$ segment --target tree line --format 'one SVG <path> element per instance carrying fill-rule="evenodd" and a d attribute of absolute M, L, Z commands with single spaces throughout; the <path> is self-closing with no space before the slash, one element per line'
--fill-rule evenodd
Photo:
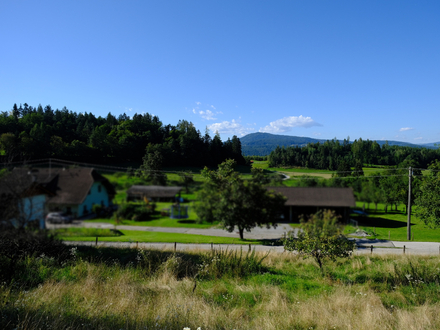
<path fill-rule="evenodd" d="M 319 169 L 334 170 L 343 172 L 350 168 L 355 166 L 362 167 L 362 164 L 393 166 L 403 163 L 411 163 L 415 167 L 420 167 L 425 168 L 436 159 L 440 156 L 440 149 L 416 148 L 405 146 L 392 146 L 387 144 L 381 145 L 375 141 L 363 140 L 361 138 L 350 143 L 349 139 L 344 139 L 342 143 L 335 139 L 324 142 L 311 143 L 304 147 L 278 147 L 269 154 L 269 167 L 301 167 Z"/>
<path fill-rule="evenodd" d="M 236 136 L 223 142 L 217 132 L 212 138 L 207 129 L 204 135 L 190 122 L 181 119 L 175 126 L 170 124 L 164 125 L 157 116 L 149 114 L 135 114 L 131 117 L 124 113 L 116 117 L 110 113 L 105 118 L 91 113 L 78 113 L 71 111 L 66 108 L 53 110 L 50 105 L 33 107 L 25 103 L 21 105 L 14 104 L 12 110 L 0 112 L 0 153 L 6 162 L 18 161 L 52 157 L 79 161 L 84 160 L 100 163 L 123 162 L 130 162 L 141 163 L 145 154 L 157 153 L 161 154 L 163 166 L 214 166 L 227 159 L 233 159 L 239 164 L 246 163 L 242 155 L 240 140 Z"/>

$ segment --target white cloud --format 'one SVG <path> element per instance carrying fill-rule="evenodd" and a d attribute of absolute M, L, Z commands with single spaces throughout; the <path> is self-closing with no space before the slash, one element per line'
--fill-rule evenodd
<path fill-rule="evenodd" d="M 217 118 L 214 118 L 214 113 L 212 111 L 208 110 L 204 111 L 199 111 L 199 113 L 201 116 L 203 118 L 207 120 L 214 120 Z"/>
<path fill-rule="evenodd" d="M 398 131 L 402 132 L 405 131 L 413 130 L 413 128 L 409 127 L 404 127 L 406 128 L 402 128 Z"/>
<path fill-rule="evenodd" d="M 255 130 L 252 128 L 246 128 L 238 122 L 233 119 L 231 122 L 227 121 L 224 121 L 220 123 L 215 123 L 213 124 L 208 127 L 210 131 L 215 132 L 230 134 L 243 136 Z"/>
<path fill-rule="evenodd" d="M 197 114 L 196 110 L 193 108 L 192 112 L 195 114 Z"/>
<path fill-rule="evenodd" d="M 211 104 L 211 109 L 212 107 L 215 111 L 217 109 L 212 105 Z"/>
<path fill-rule="evenodd" d="M 416 137 L 418 138 L 414 138 L 414 140 L 422 140 L 424 138 L 422 137 Z"/>
<path fill-rule="evenodd" d="M 301 115 L 299 117 L 293 116 L 282 118 L 270 123 L 269 125 L 263 128 L 260 128 L 259 132 L 277 133 L 281 133 L 289 131 L 294 127 L 303 127 L 308 128 L 314 126 L 323 126 L 316 122 L 310 117 L 305 117 Z"/>
<path fill-rule="evenodd" d="M 200 105 L 202 103 L 200 102 L 194 102 L 198 105 Z"/>

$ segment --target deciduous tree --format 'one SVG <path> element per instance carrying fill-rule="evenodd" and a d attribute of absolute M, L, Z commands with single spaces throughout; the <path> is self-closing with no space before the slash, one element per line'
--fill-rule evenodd
<path fill-rule="evenodd" d="M 253 179 L 249 180 L 242 179 L 238 173 L 234 171 L 235 161 L 231 160 L 227 160 L 219 165 L 218 169 L 213 171 L 206 168 L 201 172 L 206 181 L 199 195 L 199 202 L 196 209 L 199 219 L 207 221 L 219 221 L 223 227 L 230 232 L 237 228 L 241 239 L 243 239 L 245 230 L 248 231 L 257 226 L 265 226 L 268 228 L 275 226 L 284 205 L 285 199 L 282 195 L 268 190 L 261 185 L 262 179 L 260 171 L 253 171 Z"/>
<path fill-rule="evenodd" d="M 328 210 L 323 212 L 319 212 L 311 216 L 308 221 L 302 220 L 301 225 L 302 232 L 300 231 L 297 238 L 291 238 L 284 240 L 284 246 L 287 251 L 296 251 L 305 257 L 313 257 L 322 271 L 324 259 L 335 259 L 339 257 L 345 258 L 351 256 L 355 243 L 342 235 L 343 227 L 338 224 L 338 220 L 334 213 Z"/>

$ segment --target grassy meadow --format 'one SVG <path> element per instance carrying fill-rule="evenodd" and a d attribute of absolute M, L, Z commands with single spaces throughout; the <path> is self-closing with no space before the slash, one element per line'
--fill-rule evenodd
<path fill-rule="evenodd" d="M 74 247 L 69 249 L 67 257 L 59 259 L 42 255 L 23 258 L 18 266 L 20 270 L 10 281 L 3 281 L 0 287 L 0 329 L 184 329 L 253 329 L 278 330 L 289 329 L 440 329 L 440 257 L 384 256 L 359 256 L 327 262 L 322 273 L 313 260 L 300 258 L 292 253 L 272 254 L 245 253 L 226 251 L 172 253 L 171 251 Z M 0 275 L 6 273 L 2 267 Z"/>

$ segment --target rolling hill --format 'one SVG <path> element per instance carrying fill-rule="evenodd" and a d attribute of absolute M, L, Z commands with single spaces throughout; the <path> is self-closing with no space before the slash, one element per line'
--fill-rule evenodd
<path fill-rule="evenodd" d="M 258 133 L 252 133 L 240 138 L 243 155 L 251 155 L 262 156 L 267 155 L 278 146 L 305 146 L 310 143 L 324 142 L 328 139 L 318 139 L 306 137 L 290 136 L 256 132 Z M 375 140 L 381 145 L 388 143 L 390 145 L 406 146 L 418 148 L 422 147 L 429 148 L 436 148 L 435 143 L 420 145 L 397 141 Z"/>

